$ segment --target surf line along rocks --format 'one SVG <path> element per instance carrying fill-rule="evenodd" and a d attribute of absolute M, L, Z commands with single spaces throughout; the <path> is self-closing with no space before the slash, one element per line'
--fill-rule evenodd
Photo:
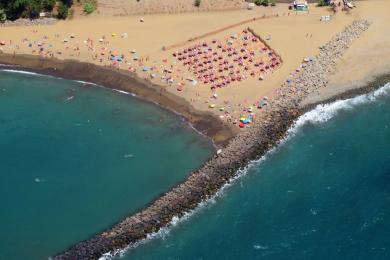
<path fill-rule="evenodd" d="M 330 72 L 334 71 L 335 63 L 349 47 L 353 40 L 357 38 L 370 26 L 366 20 L 356 20 L 319 49 L 319 54 L 306 64 L 299 73 L 291 80 L 281 85 L 276 94 L 274 100 L 256 119 L 249 127 L 242 131 L 227 144 L 220 154 L 212 156 L 199 170 L 192 173 L 186 180 L 163 195 L 141 211 L 123 220 L 105 231 L 75 245 L 54 257 L 58 260 L 69 259 L 97 259 L 107 253 L 115 254 L 129 245 L 147 237 L 148 234 L 156 232 L 170 223 L 174 217 L 181 217 L 187 212 L 192 210 L 201 202 L 211 197 L 227 183 L 244 167 L 252 160 L 258 159 L 285 137 L 287 131 L 291 126 L 296 118 L 301 114 L 300 103 L 309 93 L 327 85 L 327 79 Z"/>

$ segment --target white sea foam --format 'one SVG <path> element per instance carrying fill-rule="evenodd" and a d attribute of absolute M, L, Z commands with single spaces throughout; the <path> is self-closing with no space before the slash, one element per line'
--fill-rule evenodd
<path fill-rule="evenodd" d="M 1 69 L 1 71 L 9 72 L 14 73 L 24 74 L 31 75 L 42 75 L 37 73 L 25 71 L 21 70 L 5 69 Z"/>
<path fill-rule="evenodd" d="M 309 123 L 314 125 L 321 124 L 329 120 L 338 114 L 339 112 L 351 110 L 356 107 L 360 105 L 367 104 L 374 102 L 379 98 L 385 96 L 390 95 L 390 82 L 382 87 L 372 92 L 362 95 L 357 96 L 349 99 L 342 100 L 338 100 L 334 102 L 327 104 L 322 104 L 318 105 L 312 110 L 304 114 L 297 119 L 293 127 L 289 129 L 288 134 L 293 135 L 303 126 Z"/>
<path fill-rule="evenodd" d="M 94 83 L 85 81 L 77 80 L 73 80 L 76 82 L 80 83 L 84 85 L 92 85 L 100 87 L 102 87 Z"/>
<path fill-rule="evenodd" d="M 154 233 L 148 234 L 146 238 L 128 246 L 124 249 L 104 254 L 99 260 L 107 260 L 117 256 L 121 257 L 129 250 L 146 243 L 153 239 L 160 238 L 164 239 L 169 233 L 172 228 L 189 219 L 193 215 L 200 212 L 203 209 L 215 203 L 219 197 L 223 197 L 225 190 L 234 184 L 239 179 L 247 174 L 251 168 L 258 166 L 260 164 L 281 147 L 282 147 L 284 143 L 290 139 L 305 125 L 309 123 L 317 125 L 326 122 L 335 116 L 341 111 L 350 110 L 360 105 L 371 103 L 384 96 L 390 95 L 390 82 L 382 87 L 374 91 L 367 94 L 357 96 L 349 99 L 336 101 L 328 104 L 318 105 L 312 110 L 300 116 L 295 122 L 292 127 L 288 130 L 285 138 L 279 141 L 278 145 L 270 150 L 263 156 L 259 159 L 251 162 L 245 167 L 239 170 L 235 176 L 231 178 L 229 182 L 222 187 L 216 194 L 207 200 L 200 203 L 198 205 L 195 209 L 185 213 L 181 218 L 174 217 L 167 226 Z"/>
<path fill-rule="evenodd" d="M 257 244 L 253 246 L 255 248 L 253 249 L 260 250 L 264 250 L 268 249 L 268 246 L 264 246 L 259 244 Z"/>
<path fill-rule="evenodd" d="M 60 79 L 64 79 L 65 78 L 51 76 L 49 75 L 26 71 L 22 70 L 6 69 L 0 69 L 0 71 L 23 74 L 30 75 L 34 75 L 48 77 Z M 123 94 L 130 95 L 134 97 L 136 97 L 136 94 L 121 90 L 117 89 L 108 88 L 91 82 L 79 80 L 70 80 L 76 82 L 83 84 L 92 85 L 106 89 L 115 91 Z M 0 64 L 0 66 L 13 66 L 11 65 L 4 65 Z"/>
<path fill-rule="evenodd" d="M 120 93 L 127 95 L 130 95 L 134 97 L 136 96 L 136 94 L 129 92 L 117 89 L 111 89 L 113 90 Z"/>

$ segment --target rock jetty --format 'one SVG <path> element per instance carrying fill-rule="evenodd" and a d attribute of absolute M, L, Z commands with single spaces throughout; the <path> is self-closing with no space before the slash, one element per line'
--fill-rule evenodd
<path fill-rule="evenodd" d="M 241 132 L 226 145 L 221 152 L 213 156 L 198 170 L 192 173 L 184 182 L 170 190 L 140 212 L 128 217 L 107 230 L 75 245 L 53 258 L 58 260 L 69 259 L 97 259 L 107 252 L 115 253 L 133 243 L 145 238 L 148 234 L 156 232 L 161 228 L 168 225 L 174 217 L 181 217 L 187 212 L 192 210 L 201 202 L 211 197 L 235 176 L 239 170 L 247 165 L 250 161 L 258 159 L 285 137 L 286 132 L 291 126 L 296 118 L 301 114 L 300 103 L 309 93 L 326 86 L 329 73 L 333 71 L 337 61 L 349 47 L 353 40 L 357 38 L 370 26 L 366 20 L 356 20 L 324 45 L 320 47 L 320 51 L 318 55 L 305 61 L 293 76 L 280 87 L 273 102 L 267 106 L 251 125 Z"/>

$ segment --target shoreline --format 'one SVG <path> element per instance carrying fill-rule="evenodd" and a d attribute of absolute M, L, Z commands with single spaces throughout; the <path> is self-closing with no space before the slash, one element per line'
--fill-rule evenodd
<path fill-rule="evenodd" d="M 259 154 L 256 153 L 255 157 L 247 162 L 246 165 L 248 165 L 259 160 L 274 148 L 277 147 L 284 138 L 287 137 L 288 130 L 294 127 L 295 120 L 307 112 L 314 109 L 317 105 L 326 104 L 334 102 L 338 100 L 343 100 L 370 93 L 382 87 L 387 83 L 390 83 L 390 72 L 380 75 L 379 76 L 365 84 L 363 87 L 354 88 L 335 95 L 330 98 L 325 99 L 321 101 L 298 107 L 295 113 L 290 114 L 292 117 L 288 124 L 283 125 L 283 129 L 279 129 L 279 134 L 282 133 L 278 138 L 271 148 L 264 148 L 264 152 L 259 158 Z M 108 257 L 115 256 L 116 254 L 120 254 L 127 250 L 131 250 L 133 245 L 136 247 L 137 244 L 134 245 L 134 243 L 140 242 L 145 239 L 148 239 L 148 237 L 144 237 L 128 244 L 123 249 L 119 249 L 112 254 L 106 254 L 103 256 Z M 218 194 L 218 192 L 224 189 L 226 185 L 233 183 L 236 178 L 240 178 L 241 174 L 237 175 L 234 175 L 219 189 L 215 193 L 210 195 L 207 199 L 211 199 Z M 179 218 L 192 215 L 199 205 L 198 203 L 193 209 L 184 212 Z M 88 258 L 78 258 L 66 257 L 64 258 L 56 256 L 56 257 L 48 259 L 90 259 Z M 3 67 L 8 69 L 21 68 L 14 65 L 6 65 L 8 67 Z M 154 234 L 158 233 L 159 229 L 154 231 L 147 234 Z M 172 226 L 171 225 L 173 220 L 168 223 L 168 227 Z M 146 207 L 147 207 L 153 204 L 147 204 Z M 54 75 L 42 74 L 45 75 L 52 76 Z M 96 84 L 91 82 L 86 82 L 89 83 Z M 5 64 L 1 64 L 0 66 L 0 67 Z M 117 90 L 112 88 L 113 91 Z"/>
<path fill-rule="evenodd" d="M 335 94 L 331 97 L 318 101 L 311 103 L 305 104 L 301 106 L 302 113 L 305 113 L 309 111 L 314 109 L 317 105 L 326 104 L 332 103 L 339 100 L 344 100 L 352 98 L 372 92 L 384 86 L 385 84 L 390 83 L 390 70 L 389 72 L 379 75 L 372 79 L 368 81 L 362 86 L 357 87 L 346 90 L 343 92 Z"/>
<path fill-rule="evenodd" d="M 339 58 L 341 53 L 348 49 L 351 42 L 362 34 L 370 26 L 366 20 L 357 20 L 343 30 L 322 47 L 320 52 L 316 57 L 294 81 L 296 87 L 292 88 L 289 82 L 282 85 L 278 94 L 278 98 L 271 105 L 267 106 L 251 126 L 242 131 L 226 145 L 220 153 L 216 154 L 200 168 L 192 173 L 185 181 L 155 200 L 141 211 L 128 217 L 105 231 L 97 234 L 91 238 L 78 243 L 55 256 L 54 259 L 97 259 L 108 253 L 116 254 L 121 250 L 145 238 L 150 234 L 156 232 L 162 228 L 170 225 L 172 220 L 183 216 L 195 208 L 202 202 L 211 198 L 223 187 L 239 174 L 239 170 L 244 168 L 251 162 L 260 158 L 284 139 L 290 128 L 303 111 L 300 107 L 302 101 L 310 93 L 321 87 L 327 86 L 327 74 L 319 73 L 319 67 L 324 71 L 331 71 L 331 64 Z"/>
<path fill-rule="evenodd" d="M 209 112 L 200 111 L 193 108 L 191 104 L 182 98 L 162 89 L 150 81 L 142 79 L 133 74 L 125 73 L 119 70 L 74 60 L 60 60 L 53 58 L 49 59 L 31 55 L 22 55 L 0 54 L 0 64 L 6 65 L 6 69 L 22 70 L 56 77 L 71 80 L 87 82 L 117 91 L 123 91 L 134 95 L 138 98 L 146 102 L 152 103 L 181 117 L 193 128 L 201 134 L 211 139 L 216 148 L 224 147 L 239 131 L 228 124 L 222 122 L 218 117 Z"/>
<path fill-rule="evenodd" d="M 290 133 L 290 131 L 300 127 L 296 120 L 286 132 L 285 137 L 279 140 L 276 146 L 266 151 L 264 155 L 254 160 L 249 162 L 245 168 L 239 170 L 240 172 L 234 176 L 212 196 L 199 204 L 193 209 L 184 213 L 182 217 L 172 219 L 170 223 L 166 227 L 162 228 L 156 232 L 149 234 L 143 239 L 129 245 L 125 248 L 113 253 L 107 253 L 100 259 L 106 260 L 119 255 L 120 257 L 128 251 L 134 249 L 138 246 L 160 237 L 160 232 L 165 232 L 178 224 L 185 221 L 190 217 L 196 214 L 210 203 L 215 203 L 215 199 L 221 197 L 224 192 L 239 179 L 247 175 L 249 169 L 262 162 L 277 149 L 284 144 L 285 141 L 295 136 L 294 132 Z M 314 111 L 318 105 L 324 105 L 331 104 L 338 101 L 344 101 L 366 95 L 372 94 L 376 91 L 385 87 L 386 84 L 390 84 L 390 71 L 380 75 L 374 80 L 368 82 L 362 87 L 355 88 L 336 95 L 330 99 L 326 99 L 322 102 L 311 103 L 310 106 L 303 106 L 299 109 L 300 113 L 297 117 L 297 121 L 302 116 L 309 112 Z"/>
<path fill-rule="evenodd" d="M 277 100 L 263 110 L 253 125 L 240 132 L 232 138 L 220 153 L 214 155 L 201 167 L 189 175 L 186 180 L 147 205 L 142 210 L 84 241 L 77 243 L 54 257 L 56 259 L 96 259 L 109 252 L 116 252 L 142 239 L 168 225 L 175 218 L 181 217 L 195 208 L 202 202 L 212 197 L 225 185 L 238 175 L 238 170 L 242 169 L 251 162 L 260 158 L 272 148 L 279 144 L 295 121 L 309 107 L 302 107 L 301 103 L 308 94 L 319 88 L 327 85 L 327 75 L 319 73 L 331 69 L 328 60 L 333 61 L 339 59 L 338 55 L 346 50 L 352 40 L 358 38 L 369 26 L 368 22 L 363 20 L 355 22 L 335 37 L 321 49 L 320 53 L 292 83 L 294 87 L 288 83 L 282 84 Z M 82 63 L 69 61 L 62 62 L 58 61 L 57 65 L 62 65 L 61 69 L 66 79 L 85 71 L 89 72 L 91 77 L 97 77 L 100 81 L 86 79 L 84 75 L 79 75 L 78 80 L 88 81 L 112 88 L 101 82 L 107 81 L 112 84 L 113 78 L 105 77 L 100 71 L 109 70 L 108 76 L 120 77 L 114 81 L 121 82 L 121 77 L 126 76 L 119 72 L 111 73 L 115 70 L 85 63 L 80 67 Z M 29 60 L 9 55 L 8 64 L 20 59 L 31 63 L 23 64 L 29 66 L 31 71 L 50 75 L 56 75 L 58 68 L 48 66 L 54 61 L 37 58 Z M 359 94 L 370 92 L 377 83 L 372 83 L 371 87 L 357 90 Z M 136 83 L 142 81 L 127 75 L 125 79 L 131 78 Z M 70 68 L 64 65 L 67 62 L 76 66 Z M 180 97 L 175 96 L 171 98 L 177 102 Z M 130 90 L 124 90 L 137 94 L 129 85 Z M 161 97 L 154 89 L 151 93 Z M 2 56 L 0 54 L 0 62 L 5 63 Z M 34 71 L 34 65 L 41 70 Z M 149 97 L 146 93 L 143 98 L 148 99 Z M 354 95 L 350 91 L 347 95 Z M 319 102 L 323 104 L 327 100 Z M 318 69 L 324 67 L 323 71 Z M 157 102 L 163 106 L 164 103 Z M 207 113 L 202 113 L 199 117 Z"/>

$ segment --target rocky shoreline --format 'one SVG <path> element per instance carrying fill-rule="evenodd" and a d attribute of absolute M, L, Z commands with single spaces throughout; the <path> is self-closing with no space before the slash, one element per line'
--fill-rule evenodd
<path fill-rule="evenodd" d="M 258 116 L 251 126 L 242 131 L 227 144 L 220 153 L 215 155 L 198 170 L 194 172 L 182 183 L 169 191 L 138 213 L 125 219 L 107 230 L 75 245 L 54 257 L 54 259 L 98 259 L 104 254 L 110 252 L 114 253 L 144 238 L 149 234 L 157 231 L 161 228 L 169 224 L 174 217 L 181 217 L 187 212 L 192 210 L 201 202 L 211 197 L 217 192 L 237 174 L 238 170 L 246 166 L 250 162 L 263 156 L 268 150 L 276 145 L 282 139 L 297 117 L 303 113 L 305 109 L 301 107 L 300 103 L 310 93 L 327 86 L 329 73 L 333 72 L 337 61 L 349 47 L 353 40 L 357 38 L 369 27 L 369 23 L 363 19 L 354 22 L 334 37 L 326 44 L 321 46 L 319 54 L 297 70 L 296 74 L 279 88 L 274 101 Z M 368 91 L 372 88 L 368 88 L 364 91 Z"/>

